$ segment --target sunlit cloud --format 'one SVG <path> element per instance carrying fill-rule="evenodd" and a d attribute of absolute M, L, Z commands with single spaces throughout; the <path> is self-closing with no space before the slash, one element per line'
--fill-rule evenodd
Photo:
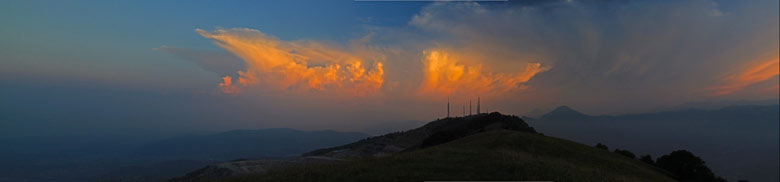
<path fill-rule="evenodd" d="M 776 11 L 776 1 L 749 2 L 750 8 L 723 8 L 709 0 L 664 2 L 646 1 L 574 1 L 565 3 L 556 1 L 527 5 L 501 5 L 472 2 L 428 4 L 408 19 L 406 25 L 387 27 L 370 27 L 365 30 L 366 37 L 347 38 L 348 44 L 303 40 L 281 40 L 257 30 L 247 29 L 218 29 L 213 31 L 195 30 L 199 34 L 211 40 L 241 64 L 228 63 L 223 56 L 202 55 L 165 46 L 158 49 L 188 59 L 192 57 L 205 59 L 197 62 L 204 70 L 220 70 L 213 84 L 227 94 L 250 94 L 261 91 L 260 97 L 288 96 L 310 102 L 316 98 L 329 103 L 332 94 L 368 96 L 353 100 L 338 97 L 342 100 L 387 104 L 392 103 L 403 109 L 446 101 L 446 97 L 463 100 L 479 97 L 518 111 L 565 105 L 592 109 L 588 112 L 635 112 L 668 105 L 708 99 L 713 95 L 725 96 L 718 99 L 751 99 L 776 98 L 778 87 L 770 82 L 778 80 L 776 54 L 759 59 L 754 56 L 777 50 L 777 15 L 767 16 L 764 12 Z M 752 95 L 733 94 L 741 90 L 749 90 Z M 748 60 L 757 60 L 746 65 Z"/>
<path fill-rule="evenodd" d="M 239 93 L 241 89 L 256 85 L 262 85 L 263 88 L 281 90 L 313 90 L 338 92 L 356 95 L 364 95 L 377 92 L 382 86 L 384 79 L 383 60 L 382 56 L 365 50 L 358 50 L 346 51 L 330 45 L 314 42 L 299 41 L 295 42 L 282 41 L 276 38 L 264 34 L 257 30 L 245 29 L 218 29 L 213 32 L 196 29 L 195 31 L 204 37 L 213 40 L 217 45 L 241 58 L 246 64 L 246 69 L 237 71 L 237 79 L 230 76 L 224 76 L 222 81 L 219 85 L 224 93 L 233 94 Z M 232 82 L 237 80 L 237 84 Z"/>
<path fill-rule="evenodd" d="M 529 6 L 508 6 L 470 2 L 464 3 L 434 3 L 424 8 L 407 23 L 411 26 L 437 36 L 436 43 L 444 44 L 448 47 L 458 47 L 454 53 L 468 51 L 486 57 L 483 62 L 461 62 L 446 70 L 459 74 L 459 66 L 474 67 L 480 64 L 494 72 L 509 73 L 513 70 L 523 70 L 521 62 L 537 62 L 553 68 L 549 71 L 532 76 L 529 83 L 520 83 L 520 91 L 524 85 L 533 88 L 522 92 L 513 93 L 502 99 L 512 106 L 519 105 L 508 102 L 532 101 L 536 103 L 516 107 L 539 107 L 544 104 L 557 105 L 566 104 L 596 110 L 618 110 L 635 112 L 654 107 L 663 107 L 672 103 L 681 103 L 709 99 L 713 92 L 730 93 L 753 85 L 756 89 L 773 90 L 768 84 L 767 77 L 772 78 L 770 70 L 748 72 L 747 68 L 726 79 L 723 73 L 730 73 L 755 56 L 777 49 L 777 15 L 767 15 L 761 12 L 776 11 L 777 1 L 757 1 L 750 4 L 751 8 L 725 9 L 712 0 L 663 2 L 647 1 L 575 1 L 569 2 L 551 1 Z M 449 85 L 430 81 L 423 84 L 436 83 L 438 87 L 426 87 L 427 91 L 458 94 L 455 90 L 460 84 Z M 756 99 L 777 97 L 777 93 L 762 92 L 749 96 L 733 95 L 723 99 L 744 98 Z M 703 90 L 714 86 L 720 86 L 717 90 Z M 495 86 L 495 90 L 508 87 Z"/>
<path fill-rule="evenodd" d="M 742 90 L 746 87 L 754 84 L 763 82 L 769 80 L 770 78 L 777 77 L 780 72 L 780 59 L 776 58 L 768 60 L 753 63 L 746 69 L 742 70 L 735 74 L 730 75 L 722 80 L 727 83 L 722 85 L 711 88 L 713 90 L 712 95 L 719 96 L 726 95 Z M 770 87 L 763 90 L 771 89 L 773 87 Z"/>
<path fill-rule="evenodd" d="M 456 54 L 441 50 L 432 50 L 424 52 L 422 60 L 423 70 L 423 79 L 420 88 L 420 92 L 425 95 L 432 96 L 449 96 L 453 95 L 474 97 L 475 96 L 490 96 L 507 92 L 514 90 L 524 90 L 527 86 L 522 84 L 528 81 L 537 74 L 550 68 L 544 67 L 539 63 L 529 63 L 523 68 L 517 69 L 521 71 L 514 73 L 494 73 L 486 71 L 480 62 L 485 62 L 482 60 L 464 60 Z M 476 64 L 466 66 L 466 62 L 476 62 Z"/>
<path fill-rule="evenodd" d="M 222 79 L 223 79 L 222 83 L 219 83 L 219 87 L 222 88 L 223 92 L 229 94 L 237 94 L 240 92 L 240 88 L 235 85 L 232 84 L 232 78 L 229 76 L 223 76 Z"/>

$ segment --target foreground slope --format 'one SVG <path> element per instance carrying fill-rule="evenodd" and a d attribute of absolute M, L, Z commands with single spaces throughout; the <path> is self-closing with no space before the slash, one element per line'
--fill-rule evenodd
<path fill-rule="evenodd" d="M 756 181 L 780 181 L 780 149 L 780 104 L 768 105 L 736 105 L 714 109 L 689 109 L 622 115 L 605 115 L 595 116 L 583 114 L 566 107 L 561 107 L 537 119 L 523 118 L 540 133 L 590 145 L 602 143 L 614 148 L 630 149 L 637 154 L 647 154 L 657 157 L 675 150 L 684 149 L 692 152 L 704 159 L 713 172 L 733 181 L 743 180 Z"/>
<path fill-rule="evenodd" d="M 563 181 L 674 181 L 655 168 L 636 160 L 603 150 L 570 141 L 528 132 L 522 132 L 506 130 L 494 130 L 475 134 L 439 145 L 412 151 L 399 153 L 385 157 L 371 157 L 345 162 L 312 164 L 288 168 L 272 169 L 265 173 L 236 176 L 218 181 L 413 181 L 436 180 L 540 180 Z"/>

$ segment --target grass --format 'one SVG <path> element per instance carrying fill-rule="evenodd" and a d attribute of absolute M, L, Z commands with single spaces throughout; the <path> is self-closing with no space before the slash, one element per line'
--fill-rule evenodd
<path fill-rule="evenodd" d="M 556 181 L 675 181 L 656 168 L 639 161 L 604 150 L 561 139 L 523 132 L 501 130 L 477 134 L 437 146 L 381 158 L 366 158 L 347 162 L 324 164 L 315 164 L 290 168 L 272 170 L 263 174 L 245 175 L 219 180 L 240 182 L 259 181 L 378 181 L 414 181 L 437 180 L 533 180 Z"/>

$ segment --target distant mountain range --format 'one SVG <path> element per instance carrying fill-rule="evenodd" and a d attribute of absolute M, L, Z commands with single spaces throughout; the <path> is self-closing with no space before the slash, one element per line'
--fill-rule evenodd
<path fill-rule="evenodd" d="M 411 129 L 417 128 L 426 124 L 427 122 L 423 121 L 411 120 L 402 120 L 400 121 L 388 121 L 366 124 L 367 126 L 360 128 L 356 128 L 356 132 L 357 131 L 369 134 L 375 136 L 382 135 L 393 132 L 410 130 Z"/>
<path fill-rule="evenodd" d="M 660 111 L 672 111 L 679 110 L 696 109 L 700 109 L 709 110 L 718 109 L 731 106 L 754 105 L 761 105 L 765 106 L 776 105 L 780 105 L 780 99 L 766 99 L 764 100 L 727 100 L 713 101 L 709 101 L 689 102 L 674 106 L 663 109 Z"/>
<path fill-rule="evenodd" d="M 320 131 L 303 131 L 285 128 L 275 128 L 271 129 L 247 130 L 236 130 L 213 134 L 185 136 L 149 142 L 127 141 L 108 138 L 86 140 L 82 139 L 70 142 L 47 139 L 18 139 L 0 142 L 0 148 L 7 149 L 0 152 L 3 165 L 0 165 L 0 182 L 30 181 L 28 182 L 47 181 L 107 181 L 122 182 L 133 181 L 144 182 L 163 181 L 211 163 L 240 159 L 275 158 L 294 156 L 319 148 L 340 145 L 370 137 L 366 134 L 353 132 L 340 132 L 328 130 Z M 50 141 L 58 141 L 54 147 Z"/>
<path fill-rule="evenodd" d="M 780 105 L 780 99 L 767 99 L 763 100 L 724 100 L 706 101 L 688 102 L 676 105 L 670 106 L 661 107 L 649 110 L 642 113 L 653 113 L 667 111 L 679 111 L 696 109 L 701 110 L 713 110 L 731 106 L 744 106 L 748 105 L 757 106 L 763 106 Z M 555 108 L 536 108 L 530 111 L 523 114 L 522 115 L 529 118 L 540 118 L 544 115 L 549 113 L 558 108 L 563 107 L 570 107 L 568 106 L 559 106 Z"/>
<path fill-rule="evenodd" d="M 610 116 L 606 115 L 594 116 L 581 113 L 567 106 L 561 106 L 538 118 L 524 118 L 540 132 L 549 135 L 568 139 L 587 144 L 603 143 L 612 146 L 629 149 L 636 152 L 657 156 L 665 152 L 678 149 L 688 149 L 700 155 L 713 169 L 717 173 L 731 180 L 744 179 L 759 181 L 780 181 L 780 176 L 776 171 L 780 170 L 780 164 L 778 144 L 780 140 L 780 106 L 769 103 L 757 105 L 741 105 L 729 106 L 713 109 L 690 109 Z"/>
<path fill-rule="evenodd" d="M 204 159 L 220 161 L 232 160 L 238 157 L 245 158 L 285 157 L 296 156 L 313 149 L 342 144 L 369 137 L 369 135 L 355 132 L 338 132 L 330 130 L 318 131 L 303 131 L 286 128 L 274 128 L 270 129 L 250 130 L 234 130 L 217 134 L 207 135 L 177 137 L 147 144 L 138 148 L 133 156 L 156 157 L 172 159 Z"/>

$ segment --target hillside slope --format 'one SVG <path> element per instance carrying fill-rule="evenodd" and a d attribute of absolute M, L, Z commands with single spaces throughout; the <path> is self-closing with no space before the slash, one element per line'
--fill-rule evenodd
<path fill-rule="evenodd" d="M 306 153 L 299 157 L 283 159 L 264 159 L 241 161 L 235 161 L 213 164 L 187 174 L 181 177 L 172 179 L 171 181 L 189 182 L 194 181 L 205 181 L 219 179 L 231 176 L 259 173 L 263 173 L 271 169 L 285 168 L 295 166 L 306 165 L 312 163 L 337 162 L 372 157 L 379 157 L 390 156 L 400 152 L 411 151 L 438 145 L 444 143 L 478 133 L 496 130 L 509 130 L 536 133 L 534 129 L 526 124 L 523 120 L 516 116 L 504 115 L 494 112 L 461 117 L 453 117 L 435 120 L 415 129 L 401 132 L 396 132 L 374 137 L 368 138 L 349 144 L 335 147 L 319 149 Z"/>
<path fill-rule="evenodd" d="M 759 181 L 780 181 L 780 155 L 780 144 L 780 130 L 780 105 L 736 105 L 711 110 L 703 109 L 691 109 L 620 115 L 603 115 L 597 116 L 583 115 L 572 117 L 577 111 L 567 107 L 568 112 L 551 112 L 538 119 L 528 118 L 523 118 L 539 132 L 546 135 L 558 137 L 589 145 L 602 143 L 614 148 L 628 149 L 639 154 L 649 154 L 657 157 L 674 150 L 685 149 L 695 153 L 707 162 L 714 172 L 732 181 L 742 180 Z"/>
<path fill-rule="evenodd" d="M 503 115 L 497 112 L 493 112 L 462 117 L 453 117 L 435 120 L 415 129 L 401 132 L 396 132 L 369 138 L 346 145 L 335 147 L 316 150 L 303 154 L 303 156 L 317 156 L 337 158 L 359 158 L 369 156 L 377 157 L 390 155 L 397 152 L 406 151 L 433 146 L 470 135 L 481 132 L 502 129 L 535 133 L 537 132 L 521 119 L 516 116 Z"/>
<path fill-rule="evenodd" d="M 479 133 L 439 145 L 408 152 L 403 152 L 386 157 L 370 157 L 347 162 L 312 164 L 288 168 L 272 169 L 265 173 L 236 176 L 219 181 L 413 181 L 436 180 L 540 180 L 563 181 L 673 181 L 659 170 L 642 162 L 603 150 L 566 140 L 544 136 L 539 134 L 506 130 L 496 130 Z"/>

